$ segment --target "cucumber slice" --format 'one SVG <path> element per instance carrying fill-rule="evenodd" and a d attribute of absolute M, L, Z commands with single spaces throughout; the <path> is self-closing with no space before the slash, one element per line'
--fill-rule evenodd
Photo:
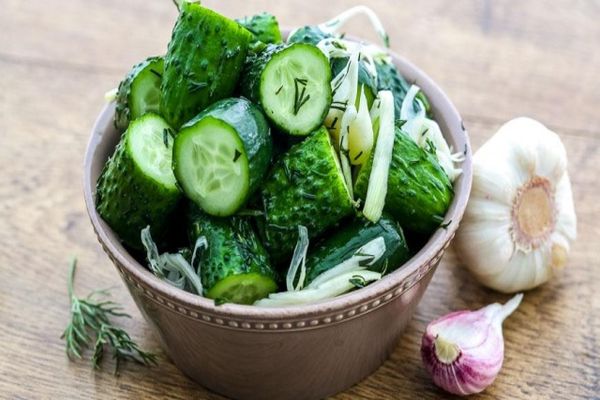
<path fill-rule="evenodd" d="M 323 122 L 331 104 L 331 69 L 327 58 L 317 46 L 301 43 L 296 43 L 289 45 L 269 46 L 257 56 L 250 58 L 246 66 L 247 72 L 244 77 L 241 88 L 244 95 L 254 101 L 259 102 L 268 117 L 277 128 L 291 135 L 305 136 L 317 129 Z"/>
<path fill-rule="evenodd" d="M 265 297 L 274 292 L 277 288 L 275 281 L 271 278 L 255 273 L 242 274 L 230 276 L 220 281 L 212 288 L 206 292 L 206 296 L 213 299 L 239 304 L 252 304 L 256 301 Z"/>
<path fill-rule="evenodd" d="M 125 244 L 137 249 L 143 249 L 139 234 L 144 227 L 151 225 L 152 235 L 158 239 L 164 238 L 171 218 L 177 207 L 181 195 L 171 168 L 173 140 L 171 128 L 160 116 L 148 113 L 131 122 L 112 156 L 107 163 L 97 183 L 96 206 L 99 213 Z"/>
<path fill-rule="evenodd" d="M 245 304 L 250 304 L 257 300 L 266 296 L 277 289 L 276 281 L 277 277 L 275 271 L 271 268 L 268 255 L 248 221 L 240 217 L 226 218 L 212 217 L 193 207 L 189 214 L 190 222 L 189 232 L 192 243 L 196 241 L 198 237 L 204 236 L 208 244 L 208 249 L 201 253 L 199 272 L 203 285 L 206 289 L 205 296 L 221 301 Z"/>
<path fill-rule="evenodd" d="M 230 216 L 240 209 L 253 192 L 266 172 L 272 154 L 272 145 L 268 125 L 260 110 L 245 99 L 226 99 L 213 105 L 184 126 L 176 138 L 174 148 L 174 171 L 178 181 L 186 195 L 207 213 L 216 216 Z"/>
<path fill-rule="evenodd" d="M 159 113 L 160 104 L 160 86 L 162 81 L 163 67 L 163 57 L 151 57 L 134 66 L 119 85 L 116 97 L 115 127 L 120 130 L 125 130 L 131 121 L 149 112 Z"/>

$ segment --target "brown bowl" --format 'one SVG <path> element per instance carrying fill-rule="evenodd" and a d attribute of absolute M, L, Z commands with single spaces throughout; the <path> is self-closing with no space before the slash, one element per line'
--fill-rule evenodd
<path fill-rule="evenodd" d="M 459 151 L 464 149 L 466 158 L 462 165 L 463 173 L 454 184 L 455 196 L 444 220 L 451 222 L 446 229 L 438 229 L 425 246 L 402 267 L 369 286 L 335 298 L 309 305 L 270 309 L 234 304 L 215 306 L 213 301 L 178 289 L 159 279 L 131 256 L 115 234 L 97 213 L 94 200 L 95 184 L 103 166 L 119 141 L 119 134 L 113 127 L 114 105 L 108 105 L 101 112 L 93 128 L 87 150 L 84 167 L 84 194 L 88 212 L 99 242 L 120 273 L 139 309 L 158 335 L 167 354 L 184 373 L 202 385 L 226 396 L 243 399 L 317 399 L 342 391 L 366 377 L 378 368 L 393 350 L 420 300 L 445 250 L 454 236 L 468 200 L 472 178 L 470 145 L 460 115 L 443 91 L 424 73 L 406 60 L 393 54 L 393 61 L 409 82 L 415 82 L 429 97 L 435 118 L 449 144 Z"/>

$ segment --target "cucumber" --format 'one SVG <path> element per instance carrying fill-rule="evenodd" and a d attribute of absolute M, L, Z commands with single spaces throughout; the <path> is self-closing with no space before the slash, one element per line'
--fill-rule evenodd
<path fill-rule="evenodd" d="M 323 32 L 318 26 L 304 26 L 292 32 L 292 34 L 288 37 L 287 42 L 290 43 L 304 43 L 316 45 L 322 40 L 328 38 L 333 37 L 331 34 Z"/>
<path fill-rule="evenodd" d="M 248 57 L 240 89 L 244 96 L 261 105 L 268 119 L 280 130 L 291 135 L 305 136 L 317 129 L 323 122 L 331 104 L 332 99 L 331 86 L 331 71 L 327 57 L 314 45 L 297 43 L 290 45 L 269 45 L 261 53 Z"/>
<path fill-rule="evenodd" d="M 162 115 L 176 129 L 206 107 L 216 101 L 231 96 L 236 87 L 252 36 L 250 32 L 237 23 L 195 3 L 182 2 L 180 14 L 174 29 L 165 59 L 163 80 L 161 86 L 162 94 L 160 107 Z"/>
<path fill-rule="evenodd" d="M 238 19 L 236 19 L 237 22 L 251 32 L 254 36 L 254 42 L 258 41 L 267 44 L 277 44 L 282 43 L 282 37 L 276 17 L 271 14 L 266 12 L 263 12 L 258 14 Z"/>
<path fill-rule="evenodd" d="M 409 84 L 399 72 L 391 60 L 383 58 L 385 59 L 376 59 L 375 63 L 377 74 L 377 84 L 378 90 L 391 90 L 394 96 L 394 106 L 396 119 L 399 118 L 403 101 L 411 85 Z M 419 99 L 425 107 L 426 114 L 431 118 L 431 109 L 430 102 L 422 91 L 420 91 L 415 98 L 414 106 L 419 108 L 419 106 L 415 99 Z"/>
<path fill-rule="evenodd" d="M 396 126 L 391 164 L 389 170 L 387 193 L 384 209 L 405 228 L 423 234 L 430 234 L 444 222 L 444 217 L 453 197 L 453 189 L 450 180 L 439 164 L 434 154 L 429 153 L 422 149 Z M 373 154 L 369 161 L 361 167 L 358 173 L 354 188 L 355 194 L 364 200 L 366 196 L 371 168 L 373 161 Z"/>
<path fill-rule="evenodd" d="M 151 57 L 134 66 L 119 85 L 116 98 L 115 120 L 114 121 L 115 127 L 119 130 L 125 130 L 131 121 L 149 112 L 159 113 L 161 88 L 163 69 L 163 57 Z"/>
<path fill-rule="evenodd" d="M 131 122 L 116 148 L 114 153 L 105 166 L 97 183 L 96 196 L 96 208 L 102 217 L 125 244 L 135 249 L 143 249 L 139 232 L 150 224 L 152 235 L 159 240 L 164 239 L 170 219 L 177 208 L 181 195 L 171 168 L 173 139 L 171 128 L 159 115 L 149 113 Z"/>
<path fill-rule="evenodd" d="M 209 214 L 216 216 L 230 216 L 240 209 L 256 189 L 267 171 L 272 155 L 272 143 L 268 124 L 260 109 L 245 99 L 229 98 L 213 104 L 183 126 L 175 140 L 173 159 L 173 168 L 177 180 L 187 197 Z"/>
<path fill-rule="evenodd" d="M 353 203 L 345 183 L 335 151 L 331 144 L 328 132 L 323 126 L 302 142 L 294 146 L 278 160 L 270 175 L 265 181 L 261 191 L 264 214 L 262 225 L 265 244 L 274 261 L 279 262 L 290 255 L 296 243 L 298 224 L 307 227 L 310 238 L 314 238 L 353 212 Z"/>
<path fill-rule="evenodd" d="M 391 218 L 384 216 L 376 224 L 362 218 L 357 218 L 348 225 L 340 227 L 333 235 L 326 238 L 309 252 L 306 262 L 307 273 L 305 285 L 310 284 L 316 277 L 351 257 L 357 250 L 378 237 L 383 237 L 386 249 L 382 257 L 370 266 L 369 270 L 382 273 L 388 273 L 398 268 L 410 258 L 410 253 L 401 227 Z"/>
<path fill-rule="evenodd" d="M 211 217 L 201 212 L 194 210 L 190 213 L 190 227 L 189 231 L 192 244 L 200 236 L 205 236 L 208 243 L 208 249 L 201 254 L 200 261 L 200 274 L 206 297 L 221 301 L 242 304 L 251 304 L 277 290 L 277 275 L 270 265 L 267 253 L 247 220 L 238 217 L 228 218 Z"/>

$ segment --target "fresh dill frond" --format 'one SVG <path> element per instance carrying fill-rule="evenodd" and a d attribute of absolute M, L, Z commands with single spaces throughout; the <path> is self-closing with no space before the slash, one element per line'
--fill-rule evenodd
<path fill-rule="evenodd" d="M 157 355 L 141 350 L 125 330 L 114 325 L 111 319 L 120 317 L 131 318 L 128 314 L 124 312 L 122 306 L 110 300 L 101 300 L 97 298 L 109 295 L 108 290 L 98 290 L 91 293 L 86 297 L 82 298 L 76 296 L 74 292 L 74 279 L 78 260 L 72 258 L 70 265 L 67 287 L 71 305 L 70 320 L 61 337 L 65 340 L 67 356 L 71 359 L 77 358 L 81 359 L 83 351 L 88 348 L 94 343 L 94 353 L 91 360 L 94 368 L 99 368 L 106 347 L 110 348 L 115 362 L 115 376 L 118 373 L 121 361 L 128 360 L 134 361 L 144 365 L 157 365 Z"/>

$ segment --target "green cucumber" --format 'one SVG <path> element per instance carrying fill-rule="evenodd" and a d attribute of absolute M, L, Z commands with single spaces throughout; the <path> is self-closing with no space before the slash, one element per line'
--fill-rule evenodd
<path fill-rule="evenodd" d="M 244 96 L 261 105 L 268 119 L 280 130 L 290 135 L 305 136 L 317 129 L 323 122 L 327 114 L 332 101 L 331 84 L 331 71 L 327 57 L 316 46 L 307 44 L 298 43 L 290 45 L 269 45 L 260 53 L 248 57 L 241 83 L 241 91 Z"/>
<path fill-rule="evenodd" d="M 178 128 L 204 108 L 218 100 L 231 96 L 235 89 L 246 57 L 249 42 L 252 38 L 252 34 L 237 23 L 195 3 L 182 2 L 180 14 L 174 29 L 165 59 L 163 80 L 162 82 L 161 113 L 174 128 Z"/>
<path fill-rule="evenodd" d="M 228 98 L 215 103 L 184 125 L 175 139 L 173 159 L 173 167 L 177 180 L 187 197 L 209 214 L 216 216 L 230 216 L 239 210 L 257 188 L 268 169 L 272 155 L 272 143 L 268 124 L 260 109 L 244 98 Z"/>
<path fill-rule="evenodd" d="M 317 26 L 304 26 L 292 32 L 292 34 L 288 37 L 287 42 L 290 43 L 304 43 L 316 45 L 322 40 L 324 39 L 333 37 L 333 35 L 324 32 Z"/>
<path fill-rule="evenodd" d="M 149 112 L 159 113 L 160 104 L 161 86 L 163 71 L 163 57 L 151 57 L 134 66 L 119 85 L 116 98 L 115 120 L 114 121 L 115 127 L 119 130 L 125 130 L 131 121 Z"/>
<path fill-rule="evenodd" d="M 346 226 L 339 227 L 334 234 L 312 248 L 307 257 L 306 264 L 307 272 L 305 284 L 306 286 L 322 273 L 334 267 L 353 256 L 357 250 L 378 237 L 383 237 L 386 248 L 385 252 L 381 258 L 371 265 L 368 269 L 379 273 L 388 273 L 398 268 L 410 258 L 410 253 L 401 227 L 391 218 L 384 216 L 376 223 L 372 223 L 366 219 L 358 218 Z"/>
<path fill-rule="evenodd" d="M 209 247 L 200 256 L 200 275 L 206 296 L 219 301 L 243 304 L 251 304 L 277 290 L 277 275 L 270 265 L 268 255 L 247 220 L 238 217 L 228 218 L 212 217 L 194 210 L 191 214 L 190 221 L 190 238 L 193 244 L 199 236 L 205 236 Z"/>
<path fill-rule="evenodd" d="M 181 195 L 171 168 L 173 140 L 172 131 L 168 124 L 160 117 L 152 113 L 148 113 L 131 122 L 116 148 L 114 153 L 105 166 L 97 183 L 96 198 L 96 208 L 102 217 L 125 244 L 136 249 L 143 249 L 139 234 L 141 230 L 150 224 L 153 236 L 160 240 L 164 238 L 171 218 L 176 210 Z"/>
<path fill-rule="evenodd" d="M 254 36 L 254 42 L 258 41 L 267 44 L 278 44 L 282 42 L 282 37 L 276 17 L 271 14 L 266 12 L 263 12 L 258 14 L 238 19 L 236 19 L 237 22 L 251 32 Z"/>
<path fill-rule="evenodd" d="M 402 132 L 400 128 L 396 126 L 391 164 L 389 170 L 387 193 L 384 210 L 390 214 L 405 228 L 424 234 L 430 234 L 444 222 L 444 217 L 453 197 L 453 189 L 450 180 L 439 164 L 435 155 L 425 151 L 421 148 L 408 136 Z M 357 196 L 364 200 L 366 196 L 373 159 L 373 154 L 368 162 L 363 165 L 359 171 L 355 182 L 354 191 Z"/>
<path fill-rule="evenodd" d="M 308 229 L 309 237 L 314 238 L 347 216 L 353 213 L 354 207 L 344 180 L 336 153 L 330 141 L 328 132 L 323 126 L 302 142 L 294 146 L 278 160 L 269 177 L 265 180 L 261 192 L 264 212 L 263 231 L 266 246 L 275 261 L 280 262 L 285 257 L 290 255 L 296 243 L 298 226 L 303 225 Z"/>
<path fill-rule="evenodd" d="M 396 119 L 399 119 L 402 104 L 407 93 L 411 86 L 399 72 L 390 59 L 376 59 L 375 63 L 377 74 L 377 84 L 378 90 L 389 90 L 393 93 L 394 99 L 394 106 Z M 421 101 L 425 107 L 426 114 L 431 118 L 431 107 L 429 101 L 423 92 L 420 90 L 415 99 L 414 106 L 419 107 L 418 103 L 416 101 L 417 99 Z"/>

